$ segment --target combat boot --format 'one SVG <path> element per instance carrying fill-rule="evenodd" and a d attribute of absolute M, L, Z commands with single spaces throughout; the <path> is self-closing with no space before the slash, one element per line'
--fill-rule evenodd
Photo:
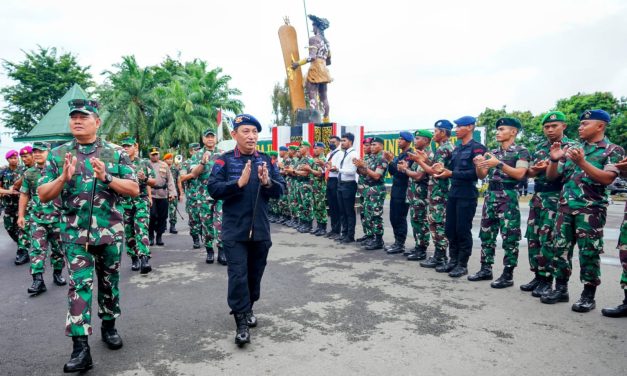
<path fill-rule="evenodd" d="M 315 224 L 317 225 L 315 226 L 314 227 L 312 223 L 309 233 L 313 235 L 314 234 L 319 230 L 320 226 L 319 224 Z"/>
<path fill-rule="evenodd" d="M 467 275 L 468 273 L 467 267 L 463 266 L 462 266 L 458 264 L 455 268 L 448 273 L 449 277 L 454 278 L 458 278 L 464 275 Z"/>
<path fill-rule="evenodd" d="M 372 235 L 365 235 L 357 239 L 356 240 L 357 243 L 364 243 L 369 241 L 375 237 Z"/>
<path fill-rule="evenodd" d="M 73 351 L 70 359 L 64 366 L 64 372 L 68 373 L 86 371 L 92 368 L 93 364 L 88 343 L 88 336 L 72 336 L 73 346 Z"/>
<path fill-rule="evenodd" d="M 142 255 L 138 258 L 140 258 L 140 274 L 146 274 L 152 271 L 152 268 L 150 264 L 149 263 L 149 257 L 146 255 Z"/>
<path fill-rule="evenodd" d="M 473 281 L 491 280 L 493 279 L 492 266 L 489 264 L 483 263 L 481 266 L 480 270 L 476 273 L 467 277 L 468 281 Z"/>
<path fill-rule="evenodd" d="M 224 251 L 222 247 L 218 247 L 218 263 L 220 263 L 222 265 L 227 265 L 227 259 Z"/>
<path fill-rule="evenodd" d="M 246 313 L 246 319 L 248 327 L 256 327 L 258 322 L 258 321 L 252 310 Z"/>
<path fill-rule="evenodd" d="M 327 225 L 325 222 L 324 224 L 320 224 L 318 230 L 313 234 L 316 236 L 322 236 L 326 235 L 327 231 L 326 232 Z"/>
<path fill-rule="evenodd" d="M 553 280 L 552 277 L 548 277 L 540 276 L 538 277 L 542 279 L 541 280 L 537 287 L 532 291 L 531 295 L 534 297 L 540 297 L 551 291 L 552 284 Z"/>
<path fill-rule="evenodd" d="M 421 261 L 426 259 L 427 255 L 426 248 L 419 247 L 415 247 L 412 253 L 411 253 L 407 256 L 407 260 L 412 261 Z"/>
<path fill-rule="evenodd" d="M 62 275 L 62 270 L 54 270 L 53 273 L 53 282 L 58 286 L 63 286 L 67 283 L 65 279 Z"/>
<path fill-rule="evenodd" d="M 149 244 L 150 246 L 154 246 L 154 234 L 153 232 L 149 232 L 148 239 L 149 237 Z"/>
<path fill-rule="evenodd" d="M 193 243 L 193 249 L 198 249 L 202 246 L 200 246 L 199 236 L 197 235 L 192 235 Z"/>
<path fill-rule="evenodd" d="M 627 290 L 624 290 L 625 297 L 622 304 L 616 307 L 607 308 L 603 308 L 602 311 L 602 315 L 614 318 L 627 317 Z"/>
<path fill-rule="evenodd" d="M 26 263 L 30 261 L 30 259 L 27 251 L 25 250 L 20 250 L 22 249 L 18 250 L 16 255 L 15 262 L 14 260 L 15 265 L 21 265 Z"/>
<path fill-rule="evenodd" d="M 36 295 L 40 294 L 47 291 L 47 289 L 44 282 L 42 273 L 36 273 L 32 275 L 33 281 L 32 286 L 27 289 L 28 293 Z"/>
<path fill-rule="evenodd" d="M 156 235 L 156 245 L 159 246 L 164 246 L 164 244 L 162 240 L 162 234 L 160 233 Z"/>
<path fill-rule="evenodd" d="M 520 289 L 523 291 L 528 292 L 535 290 L 542 281 L 542 277 L 537 273 L 535 273 L 535 276 L 533 280 L 526 284 L 520 285 Z"/>
<path fill-rule="evenodd" d="M 572 310 L 576 312 L 584 313 L 588 312 L 592 310 L 596 307 L 594 298 L 596 290 L 596 286 L 590 285 L 591 284 L 586 284 L 580 298 L 577 302 L 572 305 Z"/>
<path fill-rule="evenodd" d="M 250 338 L 249 327 L 247 321 L 247 313 L 235 313 L 234 316 L 236 325 L 236 329 L 235 342 L 239 347 L 243 347 L 245 344 L 250 343 Z"/>
<path fill-rule="evenodd" d="M 172 234 L 178 234 L 178 231 L 176 229 L 174 224 L 170 224 L 169 232 Z"/>
<path fill-rule="evenodd" d="M 122 340 L 115 327 L 115 319 L 111 320 L 103 320 L 102 322 L 101 331 L 102 341 L 106 343 L 108 348 L 112 350 L 116 350 L 120 349 L 123 345 Z M 145 255 L 141 257 L 146 257 Z"/>
<path fill-rule="evenodd" d="M 500 289 L 513 286 L 514 282 L 513 281 L 513 275 L 514 267 L 508 266 L 506 266 L 502 274 L 498 279 L 491 283 L 491 287 L 493 288 Z"/>
<path fill-rule="evenodd" d="M 375 235 L 374 239 L 370 242 L 364 247 L 364 250 L 374 250 L 381 249 L 384 247 L 384 243 L 382 237 L 382 235 Z"/>
<path fill-rule="evenodd" d="M 209 264 L 213 264 L 214 262 L 214 251 L 212 247 L 206 247 L 206 263 Z"/>
<path fill-rule="evenodd" d="M 445 252 L 440 251 L 436 250 L 433 256 L 423 262 L 420 262 L 420 266 L 426 268 L 435 268 L 438 266 L 443 266 L 448 262 Z"/>
<path fill-rule="evenodd" d="M 136 271 L 140 270 L 140 261 L 138 256 L 132 256 L 131 259 L 131 269 L 132 271 Z"/>
<path fill-rule="evenodd" d="M 556 284 L 555 289 L 548 292 L 545 295 L 541 296 L 541 302 L 547 304 L 554 304 L 558 302 L 568 302 L 569 300 L 568 288 L 567 281 L 561 280 L 556 280 Z"/>
<path fill-rule="evenodd" d="M 385 248 L 386 253 L 389 254 L 396 254 L 403 253 L 405 250 L 404 245 L 396 241 L 392 246 L 388 247 Z"/>
<path fill-rule="evenodd" d="M 448 263 L 441 265 L 436 266 L 435 270 L 439 273 L 448 273 L 452 271 L 457 265 L 457 260 L 450 259 Z"/>

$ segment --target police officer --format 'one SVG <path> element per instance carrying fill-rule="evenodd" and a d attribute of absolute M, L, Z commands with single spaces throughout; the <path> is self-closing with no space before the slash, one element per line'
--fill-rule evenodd
<path fill-rule="evenodd" d="M 93 274 L 95 269 L 98 282 L 98 314 L 102 321 L 101 333 L 102 339 L 111 350 L 122 348 L 123 342 L 115 327 L 115 321 L 120 314 L 118 281 L 123 231 L 123 216 L 120 201 L 122 196 L 136 197 L 139 193 L 139 187 L 127 154 L 120 148 L 97 137 L 97 131 L 101 124 L 97 101 L 76 99 L 69 102 L 70 108 L 70 130 L 74 136 L 73 140 L 52 150 L 38 191 L 41 202 L 46 203 L 61 195 L 63 216 L 60 226 L 64 252 L 68 263 L 70 282 L 68 294 L 69 305 L 65 333 L 73 339 L 73 349 L 70 360 L 64 365 L 64 372 L 78 372 L 93 368 L 87 336 L 92 333 L 91 318 L 91 309 Z"/>
<path fill-rule="evenodd" d="M 231 134 L 238 144 L 234 150 L 226 152 L 216 160 L 209 178 L 208 187 L 209 193 L 214 199 L 223 200 L 223 243 L 228 262 L 228 303 L 236 323 L 235 343 L 240 346 L 250 342 L 249 327 L 257 326 L 257 320 L 253 313 L 253 304 L 260 298 L 260 284 L 266 264 L 269 249 L 272 245 L 267 214 L 267 207 L 269 198 L 278 198 L 282 194 L 285 184 L 276 167 L 272 165 L 270 157 L 256 150 L 256 146 L 261 125 L 252 115 L 242 114 L 235 117 Z"/>
<path fill-rule="evenodd" d="M 177 196 L 175 184 L 169 166 L 164 162 L 159 160 L 159 154 L 160 152 L 158 147 L 152 147 L 150 150 L 150 163 L 156 176 L 156 181 L 151 190 L 152 204 L 150 208 L 149 239 L 150 245 L 154 245 L 156 232 L 156 245 L 163 246 L 162 234 L 164 233 L 167 227 L 168 209 L 169 201 L 176 200 Z"/>
<path fill-rule="evenodd" d="M 472 246 L 473 242 L 471 230 L 477 204 L 478 190 L 476 186 L 477 176 L 473 159 L 479 155 L 483 155 L 486 151 L 485 146 L 474 140 L 473 136 L 476 120 L 473 116 L 463 116 L 455 121 L 457 138 L 462 142 L 453 151 L 451 159 L 451 168 L 442 168 L 440 172 L 433 175 L 437 178 L 450 178 L 451 183 L 446 210 L 445 232 L 449 243 L 449 262 L 445 265 L 436 267 L 436 271 L 449 273 L 449 277 L 458 278 L 467 274 L 467 263 L 472 252 Z"/>

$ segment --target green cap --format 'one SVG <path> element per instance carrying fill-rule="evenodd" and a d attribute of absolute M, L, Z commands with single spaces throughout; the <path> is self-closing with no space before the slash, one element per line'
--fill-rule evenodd
<path fill-rule="evenodd" d="M 289 145 L 289 149 L 292 150 L 298 151 L 299 150 L 299 146 L 295 145 Z"/>
<path fill-rule="evenodd" d="M 270 156 L 276 157 L 278 156 L 278 152 L 273 150 L 269 151 L 266 154 Z"/>
<path fill-rule="evenodd" d="M 48 151 L 51 149 L 51 145 L 47 142 L 40 141 L 36 141 L 35 143 L 34 141 L 32 148 L 33 150 Z"/>
<path fill-rule="evenodd" d="M 433 133 L 431 131 L 423 129 L 422 129 L 414 132 L 414 136 L 419 137 L 424 137 L 430 139 L 434 138 L 433 137 Z"/>
<path fill-rule="evenodd" d="M 206 137 L 209 135 L 214 135 L 215 137 L 216 133 L 215 130 L 213 128 L 209 128 L 203 132 L 203 136 Z"/>
<path fill-rule="evenodd" d="M 543 116 L 541 124 L 544 124 L 548 122 L 564 122 L 566 121 L 566 117 L 564 113 L 560 111 L 551 111 L 546 114 Z"/>
<path fill-rule="evenodd" d="M 188 143 L 188 148 L 193 150 L 197 150 L 200 149 L 200 144 L 198 143 L 190 143 L 189 145 Z"/>
<path fill-rule="evenodd" d="M 302 146 L 311 147 L 311 144 L 307 141 L 302 141 L 300 144 L 301 148 Z"/>
<path fill-rule="evenodd" d="M 377 143 L 384 144 L 384 142 L 383 138 L 379 137 L 374 136 L 376 137 L 370 137 L 371 143 Z"/>
<path fill-rule="evenodd" d="M 98 102 L 94 100 L 76 99 L 72 99 L 68 103 L 70 109 L 69 114 L 71 114 L 74 112 L 80 112 L 88 115 L 95 114 L 99 117 L 99 108 L 100 106 Z"/>
<path fill-rule="evenodd" d="M 521 121 L 516 118 L 510 117 L 505 117 L 498 119 L 495 125 L 498 129 L 499 126 L 509 126 L 514 127 L 520 130 L 522 127 Z"/>
<path fill-rule="evenodd" d="M 133 145 L 137 142 L 136 141 L 134 137 L 127 137 L 121 140 L 121 146 Z"/>

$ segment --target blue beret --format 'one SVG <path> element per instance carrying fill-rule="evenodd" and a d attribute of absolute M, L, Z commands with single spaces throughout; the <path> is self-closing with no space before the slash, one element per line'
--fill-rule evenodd
<path fill-rule="evenodd" d="M 603 121 L 607 123 L 609 123 L 611 119 L 609 113 L 603 110 L 598 109 L 596 110 L 587 110 L 582 113 L 580 117 L 580 121 L 583 120 L 598 120 Z"/>
<path fill-rule="evenodd" d="M 258 132 L 261 131 L 262 128 L 260 124 L 256 118 L 251 115 L 247 114 L 238 114 L 233 121 L 233 127 L 234 131 L 237 127 L 244 125 L 252 125 L 256 127 Z"/>
<path fill-rule="evenodd" d="M 436 128 L 450 130 L 448 131 L 452 130 L 453 126 L 453 124 L 449 121 L 445 119 L 444 119 L 436 121 L 434 127 Z"/>
<path fill-rule="evenodd" d="M 476 124 L 477 119 L 471 116 L 463 116 L 456 120 L 454 120 L 454 123 L 458 126 L 467 126 Z"/>
<path fill-rule="evenodd" d="M 284 146 L 280 146 L 279 149 L 279 151 L 288 151 L 288 147 Z"/>
<path fill-rule="evenodd" d="M 405 140 L 405 141 L 409 142 L 413 142 L 414 138 L 414 137 L 411 133 L 406 131 L 403 131 L 399 133 L 399 136 Z"/>
<path fill-rule="evenodd" d="M 317 142 L 313 145 L 316 147 L 326 148 L 324 147 L 326 147 L 324 143 L 322 142 Z"/>

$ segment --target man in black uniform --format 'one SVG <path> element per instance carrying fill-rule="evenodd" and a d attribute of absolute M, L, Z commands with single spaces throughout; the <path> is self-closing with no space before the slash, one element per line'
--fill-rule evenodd
<path fill-rule="evenodd" d="M 399 133 L 398 144 L 401 152 L 398 156 L 394 158 L 392 153 L 388 152 L 384 152 L 384 157 L 389 163 L 388 170 L 393 179 L 391 190 L 390 209 L 390 221 L 394 234 L 395 242 L 390 246 L 385 247 L 385 251 L 389 254 L 404 253 L 404 245 L 407 235 L 407 216 L 409 209 L 409 205 L 406 201 L 407 190 L 409 183 L 409 178 L 406 174 L 399 171 L 397 167 L 399 161 L 407 161 L 406 169 L 411 169 L 413 162 L 409 157 L 408 153 L 413 153 L 411 146 L 414 140 L 414 136 L 409 132 L 403 131 Z"/>
<path fill-rule="evenodd" d="M 235 343 L 240 347 L 250 342 L 249 327 L 257 326 L 257 320 L 252 311 L 252 305 L 260 298 L 260 284 L 266 264 L 269 249 L 272 245 L 268 217 L 268 202 L 270 198 L 279 198 L 285 189 L 285 183 L 276 166 L 272 164 L 271 157 L 255 150 L 261 125 L 252 115 L 242 114 L 235 117 L 231 134 L 237 143 L 235 149 L 224 153 L 215 161 L 208 183 L 208 191 L 215 200 L 223 200 L 223 218 L 222 241 L 228 264 L 228 303 L 236 323 Z"/>
<path fill-rule="evenodd" d="M 473 242 L 471 233 L 472 221 L 476 211 L 478 192 L 476 184 L 478 178 L 473 160 L 477 155 L 482 155 L 487 151 L 486 147 L 473 139 L 473 134 L 476 122 L 475 118 L 471 116 L 464 116 L 454 121 L 456 125 L 456 136 L 462 143 L 457 145 L 453 151 L 451 163 L 451 170 L 445 169 L 433 176 L 440 178 L 450 178 L 451 183 L 446 210 L 445 232 L 449 242 L 449 263 L 436 267 L 436 272 L 448 272 L 450 277 L 457 278 L 467 274 L 467 263 L 471 254 Z"/>

